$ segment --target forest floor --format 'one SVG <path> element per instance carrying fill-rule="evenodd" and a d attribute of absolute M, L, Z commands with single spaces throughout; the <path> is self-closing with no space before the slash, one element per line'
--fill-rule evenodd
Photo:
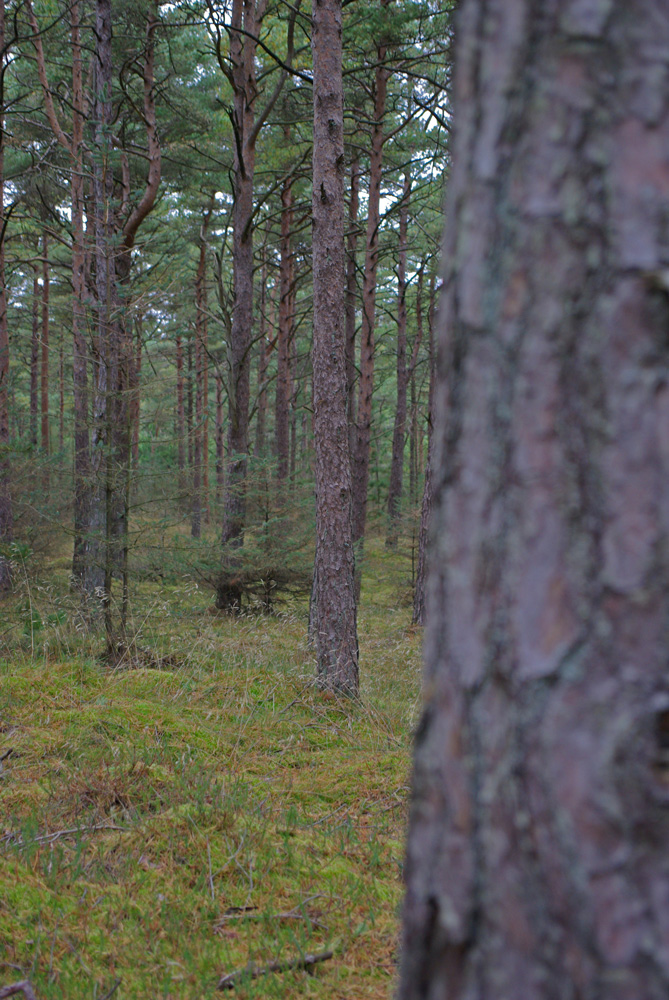
<path fill-rule="evenodd" d="M 79 620 L 70 598 L 52 581 L 19 580 L 19 590 L 0 606 L 0 836 L 0 986 L 27 976 L 40 1000 L 147 1000 L 215 997 L 391 998 L 394 987 L 412 730 L 418 717 L 421 633 L 410 627 L 410 610 L 402 594 L 400 561 L 387 556 L 380 541 L 368 556 L 359 618 L 361 701 L 329 699 L 313 685 L 314 657 L 306 642 L 306 604 L 292 603 L 276 615 L 233 618 L 211 614 L 211 596 L 187 580 L 173 584 L 141 583 L 132 604 L 143 609 L 133 628 L 139 654 L 133 665 L 110 669 L 100 660 L 101 638 Z M 220 977 L 253 963 L 282 962 L 326 951 L 333 956 L 308 970 L 291 970 L 238 980 L 230 994 L 216 991 Z M 53 560 L 53 581 L 66 579 L 67 555 Z"/>

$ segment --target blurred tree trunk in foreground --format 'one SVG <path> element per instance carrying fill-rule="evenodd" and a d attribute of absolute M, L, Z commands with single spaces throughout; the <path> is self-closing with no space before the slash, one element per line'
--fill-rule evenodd
<path fill-rule="evenodd" d="M 466 0 L 460 9 L 457 42 L 454 161 L 448 194 L 445 289 L 441 311 L 434 453 L 434 539 L 427 599 L 426 704 L 417 737 L 408 853 L 401 1000 L 600 998 L 608 1000 L 658 1000 L 669 992 L 669 676 L 666 671 L 669 600 L 669 106 L 665 84 L 669 54 L 669 12 L 657 0 L 547 3 L 543 0 Z"/>

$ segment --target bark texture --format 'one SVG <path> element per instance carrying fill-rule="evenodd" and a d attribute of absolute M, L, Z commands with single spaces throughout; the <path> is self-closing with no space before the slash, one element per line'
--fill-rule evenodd
<path fill-rule="evenodd" d="M 669 13 L 658 1 L 467 0 L 460 9 L 455 98 L 456 138 L 447 212 L 445 295 L 441 314 L 434 459 L 434 532 L 426 640 L 426 705 L 417 737 L 409 840 L 401 1000 L 576 1000 L 659 1000 L 669 992 L 669 833 L 667 628 L 669 621 L 669 229 L 669 105 L 665 86 L 669 53 Z"/>
<path fill-rule="evenodd" d="M 285 481 L 289 472 L 290 428 L 290 407 L 292 374 L 291 357 L 293 342 L 293 262 L 291 244 L 291 235 L 293 220 L 293 196 L 292 183 L 293 179 L 290 174 L 283 183 L 281 195 L 280 273 L 280 296 L 278 318 L 277 351 L 277 369 L 275 407 L 275 423 L 277 466 L 277 477 L 280 482 Z M 287 143 L 290 139 L 290 131 L 288 127 L 283 132 Z"/>
<path fill-rule="evenodd" d="M 399 235 L 397 281 L 398 300 L 397 309 L 397 336 L 396 369 L 397 392 L 392 447 L 391 465 L 388 498 L 388 515 L 389 521 L 386 544 L 389 548 L 397 547 L 398 527 L 401 507 L 403 484 L 404 452 L 407 405 L 406 401 L 408 374 L 406 359 L 407 337 L 406 282 L 406 257 L 409 201 L 411 188 L 410 170 L 407 168 L 404 179 L 403 192 L 399 215 Z"/>
<path fill-rule="evenodd" d="M 379 248 L 380 204 L 384 135 L 383 131 L 389 73 L 385 64 L 387 45 L 382 42 L 377 45 L 377 64 L 374 81 L 374 106 L 370 154 L 370 173 L 368 195 L 366 245 L 362 295 L 362 318 L 360 338 L 360 368 L 356 422 L 355 445 L 352 458 L 353 486 L 353 542 L 362 544 L 365 530 L 371 447 L 371 430 L 375 353 L 375 307 Z M 382 0 L 383 6 L 387 6 L 390 0 Z M 360 580 L 358 578 L 357 587 L 359 593 Z"/>
<path fill-rule="evenodd" d="M 9 447 L 9 335 L 7 313 L 7 293 L 5 281 L 4 226 L 5 219 L 4 202 L 4 147 L 5 141 L 4 118 L 4 75 L 6 63 L 5 38 L 5 0 L 0 0 L 0 214 L 3 224 L 3 231 L 0 237 L 0 545 L 7 545 L 12 541 L 13 523 L 10 483 L 11 470 L 8 452 Z M 0 551 L 0 594 L 11 588 L 11 566 L 8 554 Z"/>
<path fill-rule="evenodd" d="M 345 362 L 344 236 L 342 38 L 341 0 L 312 0 L 312 30 L 314 117 L 313 189 L 312 205 L 313 221 L 313 427 L 315 450 L 316 508 L 316 550 L 311 625 L 317 651 L 317 675 L 321 686 L 349 694 L 358 693 L 358 654 L 351 517 L 351 475 L 347 420 L 347 390 Z"/>
<path fill-rule="evenodd" d="M 230 36 L 230 79 L 233 89 L 234 162 L 233 167 L 233 269 L 234 303 L 228 352 L 228 432 L 222 537 L 223 565 L 217 590 L 216 605 L 224 610 L 238 608 L 241 601 L 241 588 L 235 581 L 237 566 L 231 550 L 242 547 L 245 527 L 250 389 L 250 353 L 253 324 L 253 213 L 255 150 L 258 132 L 255 127 L 255 104 L 257 93 L 255 66 L 256 39 L 262 18 L 257 16 L 255 0 L 233 0 Z"/>

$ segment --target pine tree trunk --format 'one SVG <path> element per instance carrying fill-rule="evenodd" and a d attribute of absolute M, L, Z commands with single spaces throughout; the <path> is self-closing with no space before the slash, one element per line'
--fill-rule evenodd
<path fill-rule="evenodd" d="M 64 448 L 64 418 L 65 404 L 64 399 L 65 395 L 64 362 L 64 346 L 62 330 L 59 339 L 59 412 L 59 432 L 58 436 L 59 446 L 59 451 L 62 455 Z"/>
<path fill-rule="evenodd" d="M 228 421 L 227 460 L 225 483 L 222 537 L 223 558 L 216 598 L 216 607 L 229 610 L 239 609 L 241 601 L 241 589 L 235 580 L 238 561 L 230 551 L 243 547 L 245 522 L 250 390 L 250 352 L 253 324 L 253 201 L 255 158 L 254 103 L 256 94 L 255 71 L 255 57 L 257 26 L 254 0 L 233 0 L 230 37 L 230 49 L 234 95 L 233 124 L 235 135 L 233 173 L 234 200 L 233 215 L 233 270 L 234 304 L 229 351 Z"/>
<path fill-rule="evenodd" d="M 397 390 L 388 499 L 388 517 L 389 521 L 386 542 L 387 547 L 396 549 L 398 538 L 398 525 L 401 508 L 403 481 L 405 432 L 407 406 L 406 402 L 407 386 L 406 344 L 407 336 L 406 283 L 406 263 L 408 216 L 411 181 L 409 168 L 406 169 L 404 180 L 403 192 L 399 215 L 399 236 L 397 282 L 398 305 L 397 320 L 397 346 L 396 369 Z"/>
<path fill-rule="evenodd" d="M 289 441 L 291 382 L 291 357 L 293 326 L 292 303 L 293 275 L 293 267 L 291 245 L 291 235 L 293 215 L 292 177 L 288 177 L 284 182 L 281 194 L 280 279 L 279 317 L 277 343 L 277 368 L 275 410 L 275 424 L 277 463 L 277 477 L 280 483 L 286 480 L 289 470 L 290 439 Z M 285 140 L 289 141 L 289 135 L 285 135 Z"/>
<path fill-rule="evenodd" d="M 347 257 L 346 270 L 346 367 L 347 389 L 347 416 L 349 427 L 349 439 L 351 455 L 353 454 L 356 441 L 355 427 L 356 341 L 356 310 L 358 298 L 357 287 L 357 253 L 360 167 L 359 153 L 356 149 L 352 155 L 350 174 L 350 183 L 348 207 Z"/>
<path fill-rule="evenodd" d="M 45 230 L 43 234 L 42 247 L 42 289 L 41 312 L 41 359 L 40 380 L 41 402 L 41 448 L 44 455 L 48 456 L 50 451 L 49 420 L 49 297 L 50 289 L 48 251 L 48 237 Z M 45 482 L 48 482 L 48 464 L 45 464 Z"/>
<path fill-rule="evenodd" d="M 73 580 L 80 584 L 85 575 L 85 534 L 87 530 L 90 463 L 90 444 L 88 374 L 88 351 L 86 339 L 86 261 L 84 237 L 84 187 L 83 134 L 85 114 L 80 33 L 80 2 L 75 0 L 70 9 L 72 58 L 72 107 L 73 111 L 71 152 L 72 158 L 71 184 L 73 241 L 72 248 L 72 279 L 73 289 L 72 312 L 73 338 L 74 470 L 74 535 L 72 573 Z"/>
<path fill-rule="evenodd" d="M 377 48 L 377 64 L 374 87 L 374 108 L 370 156 L 370 175 L 368 197 L 366 246 L 362 296 L 362 321 L 360 339 L 360 370 L 356 419 L 355 447 L 352 458 L 353 486 L 353 540 L 361 549 L 365 531 L 370 462 L 372 403 L 374 379 L 375 345 L 375 313 L 380 221 L 380 197 L 384 135 L 383 130 L 389 72 L 385 65 L 386 45 L 381 43 Z M 356 587 L 359 595 L 360 579 L 358 574 Z M 383 5 L 387 6 L 388 0 L 383 0 Z"/>
<path fill-rule="evenodd" d="M 139 445 L 141 421 L 141 382 L 142 360 L 142 320 L 138 315 L 136 322 L 135 362 L 133 376 L 132 401 L 132 468 L 137 471 L 139 463 Z"/>
<path fill-rule="evenodd" d="M 185 416 L 184 393 L 183 362 L 182 341 L 181 336 L 177 333 L 176 338 L 176 396 L 177 400 L 176 417 L 177 447 L 177 465 L 179 476 L 179 490 L 181 494 L 185 491 Z"/>
<path fill-rule="evenodd" d="M 189 328 L 186 349 L 186 430 L 188 458 L 188 468 L 192 472 L 194 457 L 194 418 L 193 395 L 193 341 L 192 332 Z"/>
<path fill-rule="evenodd" d="M 344 160 L 341 13 L 341 0 L 313 0 L 312 25 L 314 123 L 313 166 L 313 426 L 315 450 L 316 506 L 316 551 L 311 622 L 317 651 L 317 675 L 321 686 L 352 695 L 358 692 L 358 654 L 351 517 L 351 477 L 347 419 L 347 389 L 345 363 L 345 306 L 344 289 L 345 267 L 343 164 Z"/>
<path fill-rule="evenodd" d="M 434 457 L 434 531 L 425 652 L 426 703 L 417 735 L 407 862 L 401 1000 L 562 1000 L 566 998 L 657 1000 L 667 995 L 669 979 L 669 837 L 667 631 L 669 616 L 669 306 L 668 292 L 669 108 L 666 98 L 669 14 L 654 0 L 546 4 L 543 0 L 467 0 L 460 6 L 454 115 L 455 144 L 448 192 L 445 291 L 441 307 Z"/>
<path fill-rule="evenodd" d="M 433 271 L 430 280 L 430 305 L 428 313 L 429 341 L 429 392 L 428 415 L 428 447 L 419 531 L 417 564 L 412 619 L 413 623 L 423 625 L 425 620 L 425 589 L 428 567 L 428 543 L 432 504 L 432 468 L 434 404 L 436 373 L 436 366 L 434 345 L 435 275 Z M 421 279 L 417 291 L 417 316 L 421 316 Z"/>
<path fill-rule="evenodd" d="M 9 336 L 7 312 L 7 293 L 5 281 L 5 230 L 0 235 L 0 545 L 7 545 L 12 541 L 13 531 L 12 505 L 10 488 L 11 470 L 8 452 L 10 439 L 9 428 Z M 5 0 L 0 0 L 0 215 L 4 222 L 4 154 L 5 136 L 4 121 L 5 117 L 4 76 L 6 66 L 5 35 Z M 8 591 L 11 587 L 11 564 L 7 555 L 0 551 L 0 594 Z"/>
<path fill-rule="evenodd" d="M 259 459 L 263 459 L 265 454 L 266 418 L 267 408 L 267 394 L 266 385 L 268 361 L 267 323 L 267 274 L 266 247 L 263 247 L 260 298 L 260 325 L 258 343 L 258 372 L 257 376 L 258 392 L 256 423 L 256 435 L 254 451 L 254 456 Z"/>
<path fill-rule="evenodd" d="M 32 327 L 31 344 L 30 381 L 30 442 L 35 449 L 38 444 L 39 378 L 40 340 L 40 319 L 41 293 L 37 267 L 33 265 Z"/>
<path fill-rule="evenodd" d="M 224 471 L 225 465 L 224 446 L 225 438 L 223 414 L 223 385 L 221 376 L 217 373 L 215 377 L 216 391 L 216 492 L 217 502 L 221 502 L 224 489 Z"/>

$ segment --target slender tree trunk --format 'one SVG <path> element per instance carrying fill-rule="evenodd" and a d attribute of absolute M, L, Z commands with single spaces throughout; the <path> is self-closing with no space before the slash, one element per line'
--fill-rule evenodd
<path fill-rule="evenodd" d="M 177 405 L 176 417 L 177 435 L 177 465 L 179 476 L 179 490 L 181 494 L 185 491 L 185 416 L 184 395 L 183 363 L 182 340 L 180 334 L 176 334 L 176 383 Z"/>
<path fill-rule="evenodd" d="M 235 135 L 233 174 L 234 199 L 233 218 L 233 269 L 234 303 L 229 356 L 227 468 L 226 472 L 222 536 L 223 554 L 222 569 L 217 590 L 216 605 L 222 609 L 238 609 L 241 601 L 241 589 L 235 581 L 237 562 L 231 551 L 242 547 L 244 538 L 250 390 L 250 352 L 253 324 L 253 201 L 255 158 L 254 105 L 256 93 L 255 70 L 255 55 L 257 31 L 255 0 L 233 0 L 230 39 L 230 50 L 234 94 L 233 111 L 233 127 Z"/>
<path fill-rule="evenodd" d="M 38 444 L 39 377 L 40 343 L 40 319 L 41 293 L 37 267 L 33 267 L 32 322 L 30 377 L 30 442 L 36 448 Z"/>
<path fill-rule="evenodd" d="M 50 452 L 49 421 L 49 303 L 50 280 L 48 256 L 48 237 L 44 231 L 42 246 L 43 257 L 42 264 L 42 291 L 41 314 L 41 372 L 40 376 L 41 396 L 41 447 L 44 455 L 48 456 Z M 48 482 L 48 464 L 45 464 L 45 474 Z"/>
<path fill-rule="evenodd" d="M 72 58 L 72 168 L 71 179 L 73 239 L 72 250 L 73 316 L 73 390 L 74 424 L 74 534 L 72 580 L 79 583 L 84 579 L 85 535 L 87 530 L 90 464 L 90 436 L 88 412 L 88 351 L 86 339 L 86 261 L 84 235 L 84 186 L 83 133 L 86 111 L 83 83 L 80 32 L 80 2 L 75 0 L 70 9 Z"/>
<path fill-rule="evenodd" d="M 398 294 L 396 374 L 397 382 L 397 395 L 394 426 L 388 501 L 388 516 L 389 520 L 386 545 L 391 548 L 396 548 L 398 537 L 398 525 L 401 508 L 403 480 L 406 412 L 407 373 L 406 354 L 407 324 L 406 295 L 406 263 L 408 216 L 411 182 L 410 171 L 408 166 L 405 173 L 402 199 L 399 214 L 399 235 L 397 285 Z"/>
<path fill-rule="evenodd" d="M 189 329 L 188 333 L 186 351 L 187 368 L 186 373 L 186 423 L 188 454 L 188 468 L 192 472 L 194 461 L 194 419 L 193 396 L 193 340 L 192 331 Z"/>
<path fill-rule="evenodd" d="M 203 416 L 203 347 L 201 326 L 202 318 L 200 295 L 200 270 L 204 271 L 204 246 L 201 246 L 200 259 L 196 284 L 196 315 L 195 338 L 195 418 L 193 432 L 193 454 L 191 504 L 191 537 L 198 539 L 201 534 L 201 511 L 202 499 L 201 492 L 203 453 L 202 446 Z"/>
<path fill-rule="evenodd" d="M 540 0 L 467 0 L 460 6 L 454 114 L 456 133 L 447 209 L 445 292 L 441 307 L 434 457 L 434 545 L 428 590 L 425 707 L 416 740 L 402 956 L 401 1000 L 597 999 L 660 1000 L 668 990 L 669 869 L 667 625 L 669 618 L 669 322 L 668 285 L 669 115 L 665 77 L 669 48 L 669 15 L 654 1 L 548 4 Z"/>
<path fill-rule="evenodd" d="M 357 254 L 360 169 L 359 153 L 356 149 L 351 156 L 350 183 L 348 207 L 347 257 L 346 272 L 346 356 L 347 402 L 347 416 L 349 428 L 349 441 L 351 454 L 353 455 L 356 442 L 355 423 L 356 343 L 356 310 L 358 298 L 357 285 Z"/>
<path fill-rule="evenodd" d="M 313 381 L 316 500 L 316 548 L 312 610 L 312 631 L 316 645 L 318 682 L 324 687 L 352 695 L 358 692 L 358 656 L 353 549 L 351 529 L 351 475 L 348 443 L 344 281 L 345 275 L 343 164 L 344 160 L 341 13 L 341 0 L 313 0 L 312 28 L 314 123 L 313 166 Z"/>
<path fill-rule="evenodd" d="M 196 281 L 195 369 L 195 422 L 193 444 L 193 478 L 191 532 L 193 538 L 200 538 L 202 517 L 207 515 L 208 475 L 207 471 L 208 449 L 208 359 L 207 355 L 208 336 L 206 274 L 206 239 L 209 222 L 213 209 L 213 203 L 204 213 L 199 238 L 200 247 Z"/>
<path fill-rule="evenodd" d="M 5 113 L 4 90 L 4 76 L 6 67 L 5 38 L 5 0 L 0 0 L 0 214 L 3 224 L 3 230 L 0 236 L 0 545 L 6 546 L 12 541 L 13 531 L 13 523 L 10 484 L 11 469 L 8 451 L 10 442 L 8 394 L 9 390 L 9 337 L 7 313 L 7 293 L 5 281 L 5 244 L 4 171 L 4 152 L 5 136 L 4 123 Z M 11 564 L 8 555 L 0 550 L 0 593 L 7 592 L 11 587 Z"/>
<path fill-rule="evenodd" d="M 222 565 L 217 588 L 216 603 L 219 608 L 231 610 L 240 607 L 241 590 L 237 581 L 239 560 L 234 551 L 243 547 L 246 510 L 246 485 L 249 427 L 250 379 L 250 352 L 253 324 L 253 239 L 254 219 L 253 202 L 256 143 L 259 132 L 279 97 L 293 57 L 294 24 L 300 2 L 292 9 L 287 35 L 287 55 L 277 84 L 263 109 L 256 113 L 257 87 L 255 61 L 258 34 L 266 4 L 250 0 L 232 0 L 231 17 L 229 29 L 230 47 L 229 66 L 219 60 L 233 87 L 232 121 L 234 136 L 233 179 L 233 266 L 234 308 L 232 313 L 229 358 L 227 467 L 225 485 L 222 537 Z"/>
<path fill-rule="evenodd" d="M 362 321 L 360 341 L 360 369 L 356 423 L 356 438 L 352 464 L 353 478 L 353 541 L 361 547 L 365 531 L 370 460 L 372 405 L 375 352 L 375 312 L 380 220 L 380 193 L 382 177 L 383 131 L 389 70 L 385 67 L 386 45 L 381 43 L 377 48 L 377 65 L 374 88 L 374 109 L 370 155 L 370 169 L 365 262 L 362 295 Z M 360 577 L 358 573 L 356 588 L 359 595 Z M 387 6 L 388 0 L 384 0 L 383 5 Z"/>
<path fill-rule="evenodd" d="M 293 328 L 292 301 L 293 279 L 293 265 L 291 245 L 291 234 L 293 218 L 292 176 L 284 181 L 281 196 L 280 283 L 279 318 L 277 344 L 277 369 L 275 411 L 275 424 L 277 463 L 277 476 L 280 483 L 285 481 L 289 472 L 290 438 L 291 356 Z M 289 142 L 289 129 L 284 132 L 284 138 Z"/>
<path fill-rule="evenodd" d="M 59 339 L 59 433 L 58 437 L 60 454 L 64 449 L 64 421 L 65 399 L 64 346 L 62 330 Z"/>
<path fill-rule="evenodd" d="M 265 455 L 267 396 L 266 384 L 268 363 L 267 320 L 267 292 L 266 288 L 267 278 L 266 247 L 263 247 L 260 299 L 260 324 L 258 344 L 258 373 L 257 377 L 258 389 L 258 395 L 256 425 L 256 436 L 254 454 L 256 458 L 263 459 Z M 273 304 L 273 298 L 269 299 Z"/>
<path fill-rule="evenodd" d="M 136 471 L 139 465 L 139 444 L 141 421 L 141 385 L 143 325 L 140 317 L 138 316 L 135 324 L 136 330 L 135 361 L 133 373 L 132 404 L 132 467 Z"/>
<path fill-rule="evenodd" d="M 223 414 L 223 384 L 221 376 L 217 373 L 215 377 L 216 391 L 216 494 L 217 500 L 220 504 L 223 495 L 224 485 L 224 473 L 225 463 L 224 446 L 225 438 Z"/>
<path fill-rule="evenodd" d="M 112 551 L 110 535 L 112 516 L 112 485 L 111 432 L 113 420 L 111 397 L 117 382 L 112 327 L 117 315 L 116 284 L 112 271 L 114 266 L 113 197 L 113 178 L 111 166 L 112 80 L 111 28 L 111 0 L 96 0 L 95 13 L 96 22 L 95 101 L 94 111 L 95 131 L 95 153 L 93 159 L 93 192 L 94 200 L 96 323 L 95 388 L 91 457 L 90 488 L 83 592 L 101 599 L 108 644 L 113 642 L 111 597 Z"/>
<path fill-rule="evenodd" d="M 429 365 L 428 446 L 418 543 L 418 559 L 414 592 L 413 614 L 412 619 L 414 624 L 425 624 L 425 589 L 428 567 L 428 542 L 432 503 L 433 424 L 434 418 L 434 399 L 436 376 L 436 364 L 434 344 L 435 282 L 436 276 L 433 271 L 430 280 L 430 305 L 428 313 L 429 341 Z M 422 268 L 417 290 L 417 316 L 421 316 Z"/>

